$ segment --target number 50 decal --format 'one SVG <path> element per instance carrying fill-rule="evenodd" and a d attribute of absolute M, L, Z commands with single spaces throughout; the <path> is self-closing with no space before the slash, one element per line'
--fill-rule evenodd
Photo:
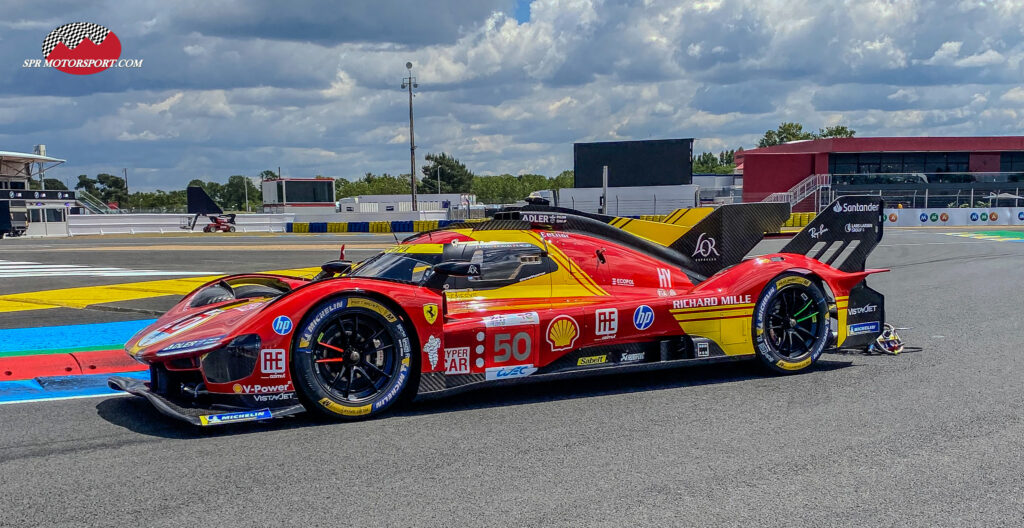
<path fill-rule="evenodd" d="M 514 335 L 506 333 L 495 334 L 494 339 L 495 362 L 500 363 L 507 362 L 513 357 L 519 361 L 526 361 L 530 357 L 532 350 L 531 336 L 526 332 L 519 332 Z"/>

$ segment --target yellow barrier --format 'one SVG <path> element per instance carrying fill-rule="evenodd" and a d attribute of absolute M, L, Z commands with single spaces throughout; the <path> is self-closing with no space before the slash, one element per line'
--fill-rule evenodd
<path fill-rule="evenodd" d="M 422 232 L 434 230 L 438 228 L 438 220 L 415 220 L 413 223 L 413 228 L 415 232 Z"/>
<path fill-rule="evenodd" d="M 348 222 L 329 222 L 327 226 L 327 232 L 332 233 L 347 233 Z"/>
<path fill-rule="evenodd" d="M 303 222 L 297 222 L 293 224 L 293 233 L 309 233 L 309 223 Z"/>
<path fill-rule="evenodd" d="M 370 221 L 369 224 L 369 232 L 374 233 L 391 233 L 391 223 L 388 221 Z"/>

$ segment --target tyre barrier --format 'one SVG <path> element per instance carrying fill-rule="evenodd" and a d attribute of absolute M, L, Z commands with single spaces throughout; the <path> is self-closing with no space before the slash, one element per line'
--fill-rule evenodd
<path fill-rule="evenodd" d="M 815 213 L 811 212 L 800 212 L 796 213 L 791 213 L 790 218 L 782 225 L 785 227 L 803 227 L 809 224 L 815 216 Z"/>

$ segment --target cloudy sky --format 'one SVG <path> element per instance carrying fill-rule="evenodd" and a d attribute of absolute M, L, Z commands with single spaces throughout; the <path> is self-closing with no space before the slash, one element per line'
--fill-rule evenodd
<path fill-rule="evenodd" d="M 400 87 L 405 61 L 413 61 L 420 86 L 415 99 L 418 157 L 441 150 L 454 154 L 479 174 L 534 172 L 551 175 L 571 167 L 573 141 L 697 137 L 696 151 L 752 146 L 764 131 L 785 120 L 802 122 L 807 129 L 845 123 L 862 135 L 1007 135 L 1024 133 L 1024 0 L 703 0 L 553 0 L 277 1 L 273 0 L 6 1 L 0 31 L 0 150 L 30 151 L 36 143 L 47 143 L 49 154 L 69 161 L 52 174 L 62 179 L 128 168 L 134 189 L 179 188 L 194 177 L 217 180 L 280 166 L 286 176 L 356 178 L 367 172 L 408 173 L 408 98 Z M 143 58 L 145 66 L 76 77 L 51 69 L 21 67 L 24 60 L 41 58 L 41 41 L 55 26 L 78 21 L 93 22 L 111 29 L 122 41 L 122 58 Z"/>

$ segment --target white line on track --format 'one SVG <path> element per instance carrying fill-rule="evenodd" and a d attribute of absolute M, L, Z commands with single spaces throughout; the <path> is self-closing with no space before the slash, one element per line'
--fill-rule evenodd
<path fill-rule="evenodd" d="M 163 271 L 146 269 L 138 270 L 114 267 L 93 267 L 69 264 L 45 264 L 23 261 L 10 261 L 0 260 L 0 279 L 9 278 L 70 276 L 121 277 L 183 276 L 217 275 L 217 272 L 193 271 Z"/>
<path fill-rule="evenodd" d="M 950 245 L 973 244 L 984 243 L 987 241 L 981 240 L 976 241 L 966 241 L 944 242 L 916 243 L 894 244 L 879 244 L 878 248 L 879 247 L 891 247 L 910 246 L 933 245 Z"/>
<path fill-rule="evenodd" d="M 116 393 L 88 395 L 65 396 L 45 398 L 40 398 L 12 401 L 0 401 L 0 405 L 18 404 L 25 403 L 37 403 L 42 402 L 63 400 L 82 399 L 104 397 L 116 397 L 131 396 L 131 394 L 126 392 L 118 392 Z"/>

